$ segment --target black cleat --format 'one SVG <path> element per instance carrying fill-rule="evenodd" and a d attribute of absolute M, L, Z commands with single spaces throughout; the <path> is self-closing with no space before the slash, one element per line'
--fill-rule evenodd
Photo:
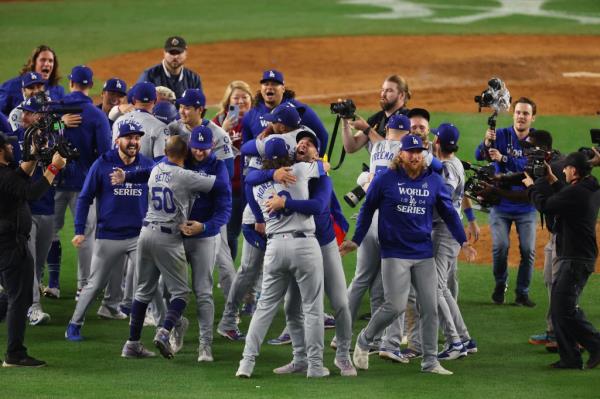
<path fill-rule="evenodd" d="M 11 367 L 22 367 L 37 368 L 46 366 L 46 362 L 39 360 L 29 356 L 24 357 L 19 359 L 14 359 L 6 358 L 3 363 L 2 366 L 6 368 Z"/>
<path fill-rule="evenodd" d="M 502 284 L 497 284 L 491 297 L 493 302 L 498 305 L 502 305 L 504 303 L 505 299 L 505 292 L 507 291 L 507 287 L 505 284 L 501 283 Z"/>
<path fill-rule="evenodd" d="M 531 301 L 528 296 L 527 294 L 517 294 L 516 297 L 515 301 L 515 305 L 519 306 L 523 306 L 532 308 L 536 306 L 535 302 Z"/>

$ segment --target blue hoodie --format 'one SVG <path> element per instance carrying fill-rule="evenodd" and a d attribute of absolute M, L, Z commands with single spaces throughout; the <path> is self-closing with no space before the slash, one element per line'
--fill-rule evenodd
<path fill-rule="evenodd" d="M 319 153 L 322 157 L 326 152 L 328 140 L 328 134 L 326 129 L 317 115 L 309 106 L 294 99 L 284 99 L 281 104 L 288 103 L 293 105 L 298 109 L 301 116 L 301 124 L 308 127 L 314 131 L 320 142 L 320 149 Z M 243 116 L 242 123 L 242 137 L 243 143 L 255 138 L 267 127 L 269 122 L 263 119 L 263 115 L 271 112 L 272 109 L 268 108 L 262 101 Z"/>
<path fill-rule="evenodd" d="M 89 207 L 96 197 L 97 223 L 96 238 L 101 239 L 122 240 L 138 236 L 147 210 L 148 200 L 148 187 L 146 183 L 127 183 L 123 185 L 112 186 L 109 175 L 116 166 L 128 172 L 151 168 L 155 162 L 139 153 L 132 164 L 125 165 L 119 156 L 118 148 L 105 153 L 94 162 L 88 173 L 78 199 L 75 216 L 75 234 L 79 235 L 84 234 L 86 221 L 89 211 Z"/>
<path fill-rule="evenodd" d="M 7 115 L 24 101 L 22 89 L 22 75 L 17 76 L 4 82 L 0 87 L 0 112 L 4 113 Z M 50 86 L 46 83 L 45 90 L 50 97 L 52 101 L 56 101 L 61 100 L 64 96 L 64 89 L 61 85 Z"/>
<path fill-rule="evenodd" d="M 414 180 L 407 175 L 403 168 L 396 170 L 389 169 L 376 175 L 369 187 L 365 201 L 360 210 L 354 236 L 351 240 L 360 245 L 370 227 L 375 210 L 379 209 L 378 224 L 378 231 L 381 250 L 381 258 L 424 259 L 433 257 L 433 250 L 431 236 L 434 206 L 442 218 L 455 239 L 462 245 L 467 240 L 460 218 L 453 206 L 449 192 L 442 177 L 429 168 L 422 174 Z"/>
<path fill-rule="evenodd" d="M 204 224 L 204 231 L 201 233 L 192 237 L 184 236 L 184 238 L 198 238 L 211 237 L 219 234 L 221 227 L 229 221 L 231 213 L 231 186 L 228 171 L 224 161 L 217 159 L 213 152 L 203 161 L 199 163 L 195 162 L 186 162 L 185 168 L 191 170 L 198 172 L 216 176 L 215 186 L 209 193 L 198 193 L 190 211 L 188 219 L 198 221 Z M 221 184 L 217 184 L 220 180 Z"/>
<path fill-rule="evenodd" d="M 507 128 L 501 128 L 496 130 L 496 136 L 495 147 L 501 154 L 505 156 L 501 162 L 493 162 L 497 174 L 504 173 L 519 172 L 523 172 L 527 163 L 527 159 L 523 152 L 519 139 L 512 126 Z M 502 197 L 500 203 L 493 208 L 511 214 L 519 214 L 533 212 L 535 209 L 533 205 L 529 203 L 521 203 L 510 201 Z M 477 160 L 481 161 L 486 159 L 486 153 L 487 149 L 482 141 L 475 150 L 475 156 Z M 524 186 L 520 185 L 511 187 L 511 191 L 519 191 L 526 190 Z"/>
<path fill-rule="evenodd" d="M 75 128 L 66 128 L 64 132 L 65 136 L 72 145 L 79 150 L 80 155 L 78 159 L 69 161 L 58 177 L 59 179 L 57 189 L 68 191 L 80 191 L 83 186 L 88 171 L 92 164 L 98 157 L 111 149 L 111 132 L 107 116 L 103 112 L 93 105 L 91 98 L 78 91 L 76 91 L 64 97 L 63 102 L 66 107 L 78 107 L 82 108 L 82 124 Z"/>

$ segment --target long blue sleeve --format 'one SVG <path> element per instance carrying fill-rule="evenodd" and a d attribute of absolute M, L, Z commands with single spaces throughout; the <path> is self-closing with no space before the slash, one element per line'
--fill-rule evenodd
<path fill-rule="evenodd" d="M 261 170 L 255 169 L 250 169 L 245 179 L 245 183 L 251 186 L 251 187 L 265 183 L 272 180 L 276 169 L 270 169 L 266 170 L 262 169 Z"/>
<path fill-rule="evenodd" d="M 296 212 L 308 215 L 318 215 L 327 210 L 327 215 L 329 208 L 332 188 L 330 179 L 326 178 L 318 178 L 310 187 L 312 188 L 310 192 L 310 199 L 306 200 L 302 200 L 286 199 L 285 208 Z"/>
<path fill-rule="evenodd" d="M 97 188 L 99 183 L 98 178 L 98 173 L 100 161 L 98 160 L 94 162 L 87 175 L 77 201 L 74 223 L 75 233 L 77 235 L 83 235 L 85 231 L 85 228 L 90 206 L 96 196 Z"/>
<path fill-rule="evenodd" d="M 319 156 L 322 156 L 326 153 L 328 141 L 328 133 L 325 127 L 317 115 L 310 107 L 306 106 L 304 114 L 302 116 L 302 124 L 309 127 L 314 131 L 318 138 L 320 142 Z"/>
<path fill-rule="evenodd" d="M 475 159 L 479 161 L 481 161 L 486 160 L 487 148 L 486 146 L 485 148 L 484 142 L 481 142 L 477 147 L 475 151 Z"/>
<path fill-rule="evenodd" d="M 454 208 L 452 202 L 449 189 L 445 184 L 441 184 L 436 200 L 436 208 L 439 214 L 446 224 L 449 230 L 457 242 L 462 245 L 467 239 L 462 223 L 458 214 Z"/>
<path fill-rule="evenodd" d="M 378 208 L 380 202 L 381 190 L 380 184 L 382 174 L 377 174 L 369 186 L 365 200 L 360 210 L 358 217 L 355 232 L 352 241 L 359 245 L 361 244 L 369 229 L 372 222 L 373 215 Z"/>
<path fill-rule="evenodd" d="M 256 144 L 256 140 L 252 138 L 247 141 L 244 142 L 240 149 L 242 156 L 260 156 Z"/>
<path fill-rule="evenodd" d="M 430 166 L 432 170 L 439 174 L 441 174 L 443 169 L 443 165 L 442 163 L 437 157 L 433 156 L 431 162 Z"/>
<path fill-rule="evenodd" d="M 131 183 L 147 183 L 150 176 L 152 170 L 154 166 L 147 168 L 141 168 L 137 170 L 133 171 L 127 171 L 125 175 L 125 181 Z"/>
<path fill-rule="evenodd" d="M 228 158 L 224 160 L 223 159 L 228 175 L 230 181 L 233 177 L 235 172 L 234 167 L 234 159 L 236 158 Z"/>
<path fill-rule="evenodd" d="M 244 189 L 247 201 L 248 204 L 256 219 L 257 223 L 265 223 L 264 217 L 260 208 L 259 204 L 255 201 L 253 190 L 253 186 L 244 183 Z"/>
<path fill-rule="evenodd" d="M 205 231 L 219 231 L 220 228 L 230 220 L 232 204 L 231 199 L 231 184 L 217 184 L 213 186 L 211 194 L 214 195 L 213 199 L 215 204 L 217 205 L 211 218 L 204 223 L 205 227 Z M 222 164 L 217 167 L 216 177 L 216 181 L 224 183 L 229 183 L 229 177 L 225 165 Z"/>

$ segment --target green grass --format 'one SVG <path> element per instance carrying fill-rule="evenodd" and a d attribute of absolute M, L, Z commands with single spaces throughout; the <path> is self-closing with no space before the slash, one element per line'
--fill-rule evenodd
<path fill-rule="evenodd" d="M 28 327 L 26 342 L 31 354 L 50 362 L 47 368 L 37 370 L 1 369 L 0 387 L 3 398 L 74 398 L 91 397 L 114 398 L 195 398 L 202 397 L 241 398 L 286 398 L 320 396 L 331 398 L 367 397 L 454 398 L 586 398 L 593 397 L 600 387 L 597 371 L 555 371 L 546 367 L 558 357 L 547 353 L 543 347 L 529 345 L 526 340 L 530 334 L 543 332 L 546 297 L 541 274 L 536 270 L 531 290 L 532 299 L 540 305 L 532 309 L 507 305 L 501 306 L 492 305 L 489 298 L 493 286 L 490 266 L 460 265 L 460 304 L 471 333 L 478 341 L 480 352 L 465 359 L 445 364 L 456 374 L 450 377 L 419 374 L 419 361 L 406 365 L 387 363 L 377 358 L 371 358 L 371 368 L 354 379 L 339 377 L 333 364 L 334 351 L 326 347 L 325 362 L 336 375 L 321 381 L 307 381 L 303 376 L 275 376 L 270 370 L 289 361 L 291 357 L 291 346 L 276 347 L 263 345 L 253 378 L 249 380 L 238 380 L 234 376 L 243 346 L 216 336 L 213 348 L 216 363 L 199 365 L 196 361 L 198 331 L 193 303 L 185 312 L 192 322 L 182 351 L 172 362 L 161 358 L 141 360 L 127 360 L 119 357 L 121 347 L 128 334 L 127 321 L 103 321 L 96 316 L 97 302 L 91 306 L 82 331 L 87 340 L 80 343 L 67 342 L 62 336 L 75 305 L 73 299 L 75 283 L 74 251 L 68 247 L 63 264 L 61 300 L 42 299 L 44 309 L 52 315 L 52 321 L 48 326 Z M 597 321 L 600 315 L 596 292 L 600 289 L 600 276 L 593 275 L 580 302 L 590 320 Z M 277 336 L 283 326 L 283 316 L 280 312 L 266 338 Z M 220 316 L 223 306 L 221 290 L 215 288 L 216 315 Z M 347 256 L 344 261 L 347 278 L 353 275 L 354 256 Z M 150 346 L 154 329 L 144 328 L 143 341 Z M 62 235 L 63 240 L 71 237 L 72 229 L 68 228 Z M 245 331 L 250 320 L 244 317 L 240 328 Z M 0 343 L 6 338 L 3 325 L 0 329 Z M 333 331 L 327 330 L 326 343 L 332 338 Z M 358 321 L 355 332 L 364 326 L 366 322 Z M 509 291 L 507 298 L 511 302 L 514 294 Z M 515 270 L 511 270 L 511 279 L 515 278 Z"/>
<path fill-rule="evenodd" d="M 240 0 L 222 2 L 188 0 L 173 2 L 161 0 L 133 1 L 66 1 L 9 2 L 0 4 L 0 25 L 2 29 L 0 44 L 4 56 L 0 60 L 0 82 L 14 76 L 33 48 L 43 42 L 57 50 L 64 75 L 72 66 L 109 55 L 161 47 L 166 37 L 173 34 L 183 35 L 190 43 L 210 42 L 228 40 L 309 36 L 427 34 L 600 34 L 600 25 L 584 24 L 561 18 L 514 16 L 501 17 L 463 25 L 433 22 L 430 17 L 421 18 L 372 20 L 359 18 L 359 15 L 385 12 L 386 8 L 364 5 L 352 5 L 330 0 L 281 0 L 276 2 L 261 0 L 249 2 Z M 459 0 L 448 1 L 437 0 L 421 2 L 433 6 L 433 18 L 475 14 L 473 7 L 498 7 L 497 1 Z M 589 1 L 549 1 L 544 9 L 598 17 L 600 13 L 599 2 Z"/>

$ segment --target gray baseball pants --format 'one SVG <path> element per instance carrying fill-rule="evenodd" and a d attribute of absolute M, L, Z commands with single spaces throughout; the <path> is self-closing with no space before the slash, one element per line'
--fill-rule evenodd
<path fill-rule="evenodd" d="M 382 274 L 385 297 L 385 302 L 373 315 L 366 328 L 362 330 L 358 337 L 358 342 L 361 347 L 366 348 L 376 335 L 385 329 L 400 314 L 405 311 L 409 294 L 411 281 L 415 289 L 421 312 L 421 329 L 423 352 L 422 369 L 430 369 L 439 363 L 437 357 L 438 321 L 436 288 L 437 290 L 437 276 L 432 258 L 414 260 L 410 259 L 384 258 L 382 262 Z"/>
<path fill-rule="evenodd" d="M 95 201 L 90 205 L 84 234 L 86 239 L 77 250 L 78 258 L 77 288 L 80 289 L 84 287 L 87 282 L 90 272 L 91 263 L 96 225 L 96 203 Z M 79 194 L 79 191 L 59 191 L 57 190 L 55 194 L 54 234 L 54 240 L 59 240 L 58 232 L 64 227 L 65 216 L 67 207 L 69 208 L 74 218 L 75 215 L 76 205 Z"/>
<path fill-rule="evenodd" d="M 300 238 L 293 238 L 288 234 L 280 234 L 268 240 L 264 260 L 264 271 L 261 295 L 258 301 L 256 310 L 251 320 L 245 343 L 243 354 L 243 361 L 254 364 L 256 358 L 259 354 L 260 347 L 276 313 L 280 302 L 288 289 L 291 280 L 296 281 L 302 300 L 302 310 L 304 317 L 304 336 L 309 370 L 320 370 L 323 366 L 323 341 L 324 337 L 323 312 L 323 267 L 322 258 L 315 254 L 320 254 L 318 241 L 314 237 Z"/>
<path fill-rule="evenodd" d="M 129 259 L 135 261 L 137 248 L 137 237 L 120 240 L 97 239 L 94 245 L 94 253 L 92 257 L 92 263 L 90 276 L 88 282 L 83 288 L 71 319 L 70 323 L 81 325 L 84 321 L 86 311 L 102 289 L 110 282 L 113 287 L 121 287 L 124 271 Z M 117 310 L 116 307 L 122 298 L 109 298 L 109 302 L 112 306 L 113 310 Z"/>
<path fill-rule="evenodd" d="M 227 299 L 234 279 L 236 274 L 234 263 L 228 243 L 227 238 L 227 225 L 223 225 L 220 230 L 220 234 L 216 236 L 220 242 L 215 262 L 219 270 L 219 283 L 225 299 Z"/>
<path fill-rule="evenodd" d="M 158 286 L 159 277 L 162 276 L 166 287 L 172 299 L 179 298 L 187 302 L 187 297 L 190 292 L 188 285 L 187 265 L 183 243 L 183 239 L 176 226 L 169 226 L 173 234 L 162 232 L 160 226 L 152 224 L 142 228 L 138 241 L 137 250 L 136 277 L 137 281 L 134 299 L 140 302 L 148 304 L 153 298 Z"/>
<path fill-rule="evenodd" d="M 254 285 L 262 269 L 265 252 L 259 248 L 252 245 L 244 238 L 243 242 L 241 258 L 241 263 L 232 283 L 221 320 L 219 324 L 219 329 L 224 331 L 236 329 L 237 327 L 236 318 L 238 314 L 238 309 L 241 304 L 243 299 L 246 294 Z"/>
<path fill-rule="evenodd" d="M 192 273 L 192 290 L 196 298 L 196 310 L 199 326 L 199 344 L 205 346 L 211 346 L 213 339 L 214 305 L 213 296 L 213 272 L 216 259 L 220 244 L 220 234 L 211 237 L 195 238 L 190 238 L 184 239 L 184 247 L 187 260 L 191 267 Z"/>
<path fill-rule="evenodd" d="M 28 243 L 29 249 L 32 255 L 34 263 L 33 297 L 32 304 L 40 304 L 40 296 L 39 285 L 41 281 L 46 260 L 53 239 L 54 231 L 54 215 L 32 215 L 32 226 Z"/>
<path fill-rule="evenodd" d="M 460 252 L 460 246 L 457 241 L 453 238 L 445 223 L 438 223 L 432 231 L 432 237 L 434 257 L 434 263 L 436 268 L 438 284 L 437 287 L 438 307 L 440 326 L 448 344 L 464 341 L 470 339 L 467 328 L 458 305 L 447 285 L 450 270 L 456 269 L 457 259 Z"/>
<path fill-rule="evenodd" d="M 544 269 L 543 271 L 544 283 L 547 289 L 548 295 L 548 308 L 546 316 L 547 330 L 549 333 L 554 334 L 554 329 L 552 321 L 550 305 L 551 303 L 551 295 L 552 285 L 556 278 L 560 269 L 560 262 L 557 261 L 556 247 L 556 234 L 552 234 L 548 242 L 544 248 Z"/>

